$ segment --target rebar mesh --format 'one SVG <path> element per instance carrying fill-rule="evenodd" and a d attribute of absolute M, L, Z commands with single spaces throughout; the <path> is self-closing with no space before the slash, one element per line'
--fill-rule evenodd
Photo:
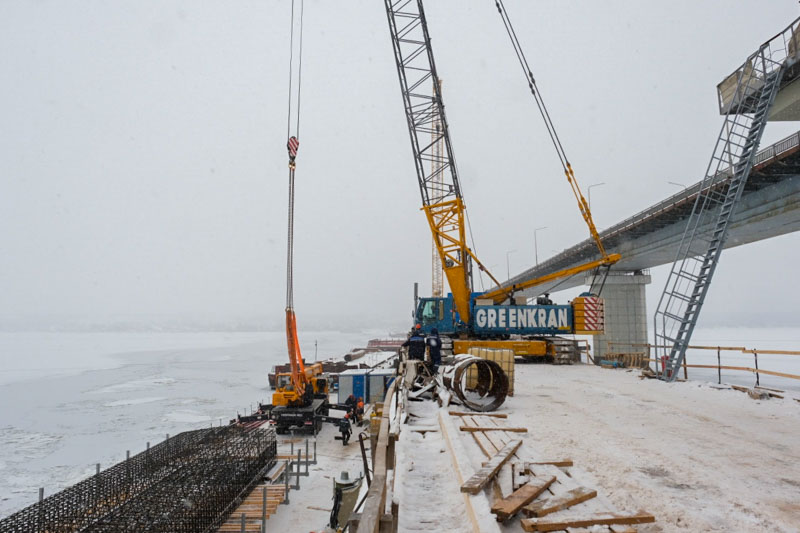
<path fill-rule="evenodd" d="M 181 433 L 98 474 L 22 510 L 0 521 L 0 533 L 132 532 L 185 533 L 211 531 L 220 525 L 275 462 L 277 449 L 274 430 L 249 430 L 236 425 Z"/>

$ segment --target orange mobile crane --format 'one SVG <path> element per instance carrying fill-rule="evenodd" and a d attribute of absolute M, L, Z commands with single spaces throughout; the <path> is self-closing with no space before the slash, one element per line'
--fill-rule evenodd
<path fill-rule="evenodd" d="M 320 362 L 306 367 L 302 357 L 297 334 L 296 318 L 293 301 L 293 238 L 296 158 L 299 147 L 299 135 L 300 115 L 299 111 L 300 93 L 300 80 L 302 60 L 302 25 L 303 3 L 296 17 L 293 3 L 292 10 L 290 50 L 289 91 L 289 110 L 287 128 L 287 147 L 289 159 L 289 186 L 287 260 L 286 323 L 287 345 L 291 372 L 275 376 L 278 387 L 272 398 L 272 405 L 260 406 L 261 411 L 270 413 L 271 422 L 277 426 L 277 433 L 283 433 L 294 428 L 316 431 L 319 427 L 319 417 L 328 415 L 328 378 L 324 375 Z M 294 27 L 299 26 L 299 49 L 295 52 Z M 295 55 L 297 55 L 297 71 L 293 70 Z M 296 77 L 297 81 L 294 93 L 292 80 Z"/>

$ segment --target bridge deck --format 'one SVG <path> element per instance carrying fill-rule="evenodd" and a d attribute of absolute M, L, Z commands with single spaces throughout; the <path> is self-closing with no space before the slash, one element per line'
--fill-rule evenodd
<path fill-rule="evenodd" d="M 746 183 L 739 209 L 734 215 L 726 248 L 795 231 L 800 227 L 800 131 L 758 152 L 756 162 Z M 611 269 L 619 271 L 637 271 L 657 266 L 673 260 L 685 225 L 681 224 L 689 215 L 700 190 L 702 181 L 697 183 L 602 231 L 600 234 L 607 251 L 622 253 L 624 258 Z M 599 258 L 594 242 L 587 239 L 511 279 L 507 283 L 518 283 Z M 525 293 L 536 294 L 549 290 L 570 288 L 583 284 L 583 276 L 536 287 Z M 728 180 L 723 180 L 716 186 L 725 188 Z"/>

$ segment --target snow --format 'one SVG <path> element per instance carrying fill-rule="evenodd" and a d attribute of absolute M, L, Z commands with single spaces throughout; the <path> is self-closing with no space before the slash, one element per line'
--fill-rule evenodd
<path fill-rule="evenodd" d="M 400 502 L 398 532 L 434 531 L 472 532 L 472 526 L 467 516 L 467 510 L 441 432 L 424 432 L 411 431 L 416 425 L 422 428 L 439 427 L 438 406 L 433 402 L 408 402 L 409 424 L 403 427 L 400 438 L 396 444 L 396 460 L 397 468 L 394 488 L 396 501 Z"/>
<path fill-rule="evenodd" d="M 527 364 L 516 366 L 516 396 L 509 397 L 500 411 L 509 416 L 501 425 L 527 427 L 529 433 L 513 435 L 524 440 L 517 454 L 520 460 L 538 461 L 572 459 L 575 465 L 562 472 L 550 466 L 566 488 L 581 486 L 596 489 L 599 496 L 575 508 L 560 512 L 558 518 L 579 518 L 603 512 L 635 513 L 643 510 L 656 516 L 656 523 L 636 526 L 638 531 L 798 531 L 800 513 L 800 404 L 788 396 L 784 399 L 755 400 L 738 391 L 704 382 L 667 383 L 640 379 L 638 371 L 610 370 L 588 365 L 560 366 Z M 432 402 L 409 402 L 409 423 L 403 427 L 398 446 L 398 484 L 394 487 L 401 511 L 400 530 L 461 530 L 465 524 L 449 515 L 440 516 L 442 508 L 466 515 L 449 462 L 436 457 L 439 434 L 410 431 L 431 428 L 431 412 L 439 411 L 442 427 L 448 426 L 458 472 L 466 478 L 487 459 L 469 435 L 456 430 L 458 420 Z M 493 497 L 491 487 L 470 499 L 480 520 L 493 520 L 488 503 Z M 510 468 L 503 467 L 497 481 L 506 496 L 511 492 Z M 519 516 L 499 526 L 502 531 L 522 532 Z"/>
<path fill-rule="evenodd" d="M 508 399 L 502 410 L 509 414 L 508 425 L 530 428 L 523 444 L 542 459 L 570 457 L 576 465 L 570 472 L 584 484 L 596 489 L 621 511 L 634 512 L 642 508 L 656 515 L 657 524 L 639 526 L 639 531 L 741 531 L 745 530 L 796 531 L 800 518 L 800 404 L 791 399 L 756 401 L 737 391 L 716 389 L 707 384 L 692 382 L 669 384 L 655 380 L 640 380 L 636 371 L 609 370 L 589 365 L 562 366 L 517 365 L 516 395 Z"/>
<path fill-rule="evenodd" d="M 355 432 L 347 446 L 342 446 L 341 442 L 333 439 L 339 433 L 333 425 L 325 424 L 317 437 L 318 465 L 309 465 L 309 476 L 300 478 L 300 492 L 290 490 L 290 504 L 278 506 L 277 512 L 268 519 L 268 531 L 322 531 L 329 521 L 333 498 L 333 480 L 338 477 L 342 471 L 348 471 L 350 479 L 355 479 L 363 475 L 363 467 Z M 364 481 L 359 501 L 367 490 L 366 481 Z M 291 477 L 290 485 L 294 484 L 296 477 Z M 303 440 L 295 439 L 298 447 Z"/>

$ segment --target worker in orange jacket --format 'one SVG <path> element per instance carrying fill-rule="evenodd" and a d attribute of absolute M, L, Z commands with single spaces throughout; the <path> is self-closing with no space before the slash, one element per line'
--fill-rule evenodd
<path fill-rule="evenodd" d="M 364 410 L 364 402 L 362 397 L 359 397 L 356 409 L 357 422 L 360 424 L 363 418 Z"/>

